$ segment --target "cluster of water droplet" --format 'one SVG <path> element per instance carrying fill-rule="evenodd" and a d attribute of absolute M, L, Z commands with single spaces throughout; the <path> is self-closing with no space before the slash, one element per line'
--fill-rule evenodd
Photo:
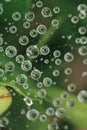
<path fill-rule="evenodd" d="M 19 85 L 21 90 L 27 90 L 27 95 L 24 99 L 25 104 L 29 107 L 29 110 L 26 112 L 23 108 L 20 113 L 22 114 L 26 114 L 27 119 L 33 121 L 38 119 L 42 122 L 46 122 L 48 117 L 48 119 L 52 117 L 60 118 L 64 118 L 67 114 L 65 108 L 62 107 L 63 102 L 65 103 L 66 107 L 70 108 L 74 108 L 75 102 L 73 98 L 70 99 L 68 93 L 72 93 L 76 91 L 76 86 L 75 84 L 71 82 L 67 85 L 67 89 L 61 93 L 58 97 L 53 98 L 51 102 L 52 106 L 47 107 L 45 111 L 45 113 L 40 113 L 38 109 L 33 108 L 33 106 L 34 102 L 32 98 L 29 98 L 29 94 L 28 90 L 33 89 L 32 85 L 28 84 L 31 78 L 33 80 L 31 81 L 36 83 L 35 89 L 37 89 L 36 98 L 37 98 L 41 101 L 38 105 L 43 104 L 44 100 L 48 98 L 48 94 L 46 90 L 47 89 L 49 89 L 58 85 L 59 79 L 58 79 L 61 75 L 65 75 L 65 77 L 64 81 L 69 81 L 65 78 L 70 76 L 73 74 L 73 70 L 71 66 L 70 65 L 74 62 L 75 58 L 73 51 L 70 50 L 62 52 L 60 48 L 57 47 L 53 48 L 48 45 L 44 45 L 44 41 L 39 41 L 38 45 L 36 39 L 38 39 L 38 37 L 43 37 L 47 34 L 48 34 L 49 29 L 45 22 L 44 21 L 39 23 L 39 22 L 34 22 L 37 20 L 37 14 L 33 11 L 28 10 L 30 11 L 25 12 L 23 18 L 23 23 L 21 24 L 24 30 L 26 30 L 25 32 L 19 35 L 18 31 L 19 31 L 18 26 L 14 24 L 20 22 L 22 18 L 22 14 L 18 11 L 14 11 L 11 15 L 12 21 L 12 23 L 8 23 L 9 27 L 5 27 L 5 30 L 12 35 L 14 35 L 17 39 L 16 43 L 14 45 L 9 43 L 4 40 L 4 36 L 0 33 L 0 52 L 2 56 L 2 61 L 0 61 L 0 79 L 7 82 L 10 74 L 11 79 L 10 84 L 13 85 Z M 43 1 L 39 0 L 35 2 L 35 8 L 41 9 L 40 10 L 40 14 L 42 18 L 47 19 L 51 19 L 51 23 L 50 21 L 52 27 L 58 29 L 60 24 L 58 18 L 53 17 L 53 15 L 57 16 L 61 11 L 60 9 L 61 8 L 56 6 L 51 9 L 50 7 L 44 6 L 44 5 Z M 79 45 L 77 50 L 78 54 L 82 57 L 87 56 L 87 37 L 85 36 L 87 32 L 87 26 L 82 25 L 78 27 L 77 32 L 80 36 L 75 38 L 75 45 Z M 85 4 L 82 4 L 78 5 L 77 10 L 79 14 L 74 16 L 70 15 L 70 22 L 74 25 L 78 24 L 80 20 L 85 19 L 87 14 L 87 7 Z M 81 102 L 87 102 L 87 91 L 85 90 L 81 90 L 78 94 L 77 98 Z M 57 121 L 53 121 L 47 125 L 48 129 L 49 130 L 55 130 L 59 129 L 59 127 Z M 7 126 L 9 122 L 7 118 L 3 117 L 0 121 L 0 125 L 4 126 L 3 121 Z M 0 16 L 2 16 L 4 12 L 4 8 L 2 3 L 0 3 Z M 87 59 L 86 57 L 83 61 L 83 65 L 87 65 Z M 83 77 L 87 76 L 87 72 L 83 72 L 81 77 Z M 63 61 L 64 62 L 70 66 L 67 66 L 63 67 Z M 12 1 L 13 0 L 3 0 L 8 3 Z M 46 69 L 42 67 L 42 61 L 44 65 L 45 63 Z M 24 48 L 23 53 L 21 52 L 20 54 L 20 49 L 21 49 Z M 69 40 L 73 36 L 67 36 Z M 38 64 L 36 63 L 40 62 L 41 66 L 40 68 Z M 4 61 L 4 57 L 7 58 L 6 62 Z M 35 38 L 35 40 L 32 45 L 32 41 L 34 40 Z M 17 74 L 16 70 L 20 72 Z M 50 73 L 46 75 L 45 72 L 48 73 L 46 72 Z M 31 25 L 35 23 L 35 25 L 33 26 Z M 62 36 L 63 39 L 66 36 Z M 53 33 L 52 31 L 51 34 Z M 63 68 L 62 70 L 60 69 Z"/>

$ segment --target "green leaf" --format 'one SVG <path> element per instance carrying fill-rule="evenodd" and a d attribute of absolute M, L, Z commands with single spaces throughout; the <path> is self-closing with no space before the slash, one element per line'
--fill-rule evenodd
<path fill-rule="evenodd" d="M 0 87 L 0 116 L 8 109 L 12 102 L 12 98 L 10 93 L 9 92 L 5 87 L 1 86 Z"/>

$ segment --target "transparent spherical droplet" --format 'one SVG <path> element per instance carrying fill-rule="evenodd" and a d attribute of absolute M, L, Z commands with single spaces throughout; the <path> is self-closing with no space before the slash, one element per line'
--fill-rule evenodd
<path fill-rule="evenodd" d="M 55 64 L 59 66 L 62 62 L 62 60 L 58 58 L 58 59 L 55 60 Z"/>
<path fill-rule="evenodd" d="M 20 64 L 21 63 L 24 61 L 24 56 L 20 54 L 16 56 L 16 62 Z"/>
<path fill-rule="evenodd" d="M 35 109 L 32 109 L 28 111 L 26 115 L 26 116 L 29 120 L 33 121 L 37 119 L 39 115 L 39 111 Z"/>
<path fill-rule="evenodd" d="M 36 45 L 33 45 L 29 46 L 26 50 L 26 55 L 30 58 L 34 58 L 38 57 L 39 53 L 39 49 Z"/>
<path fill-rule="evenodd" d="M 15 85 L 15 80 L 11 80 L 10 84 Z"/>
<path fill-rule="evenodd" d="M 72 62 L 74 59 L 74 57 L 72 53 L 68 52 L 66 54 L 65 52 L 64 59 L 66 62 Z"/>
<path fill-rule="evenodd" d="M 48 130 L 59 130 L 59 127 L 57 122 L 54 121 L 48 124 Z"/>
<path fill-rule="evenodd" d="M 85 19 L 87 15 L 86 12 L 83 11 L 79 13 L 79 18 L 83 20 L 84 19 Z"/>
<path fill-rule="evenodd" d="M 78 93 L 77 97 L 79 101 L 79 102 L 86 103 L 87 103 L 87 91 L 86 90 L 82 90 Z"/>
<path fill-rule="evenodd" d="M 81 56 L 86 56 L 87 54 L 87 46 L 82 46 L 80 47 L 79 47 L 78 51 Z"/>
<path fill-rule="evenodd" d="M 56 116 L 60 118 L 64 118 L 66 113 L 65 109 L 61 107 L 62 108 L 58 108 L 55 113 Z"/>
<path fill-rule="evenodd" d="M 56 69 L 57 70 L 53 70 L 53 76 L 56 77 L 60 75 L 60 71 Z"/>
<path fill-rule="evenodd" d="M 62 94 L 61 92 L 60 98 L 61 96 L 61 99 L 66 100 L 68 98 L 68 94 L 65 90 Z"/>
<path fill-rule="evenodd" d="M 87 5 L 85 4 L 79 4 L 77 8 L 78 11 L 82 12 L 86 12 L 87 10 Z"/>
<path fill-rule="evenodd" d="M 16 82 L 20 85 L 21 85 L 25 84 L 28 80 L 27 76 L 24 74 L 19 74 L 16 79 Z"/>
<path fill-rule="evenodd" d="M 75 101 L 73 99 L 69 99 L 66 103 L 66 106 L 69 108 L 71 108 L 75 106 Z"/>
<path fill-rule="evenodd" d="M 30 27 L 30 22 L 26 21 L 23 23 L 23 27 L 26 29 L 29 29 Z"/>
<path fill-rule="evenodd" d="M 71 75 L 72 73 L 72 69 L 70 67 L 66 67 L 68 68 L 65 68 L 64 73 L 67 75 Z"/>
<path fill-rule="evenodd" d="M 41 117 L 39 118 L 41 122 L 45 122 L 47 120 L 47 116 L 44 114 L 39 116 Z"/>
<path fill-rule="evenodd" d="M 48 77 L 45 77 L 43 80 L 43 85 L 46 87 L 50 87 L 52 84 L 52 79 Z"/>
<path fill-rule="evenodd" d="M 37 93 L 38 97 L 43 98 L 45 98 L 47 94 L 46 90 L 44 89 L 40 89 L 40 91 L 39 89 Z"/>
<path fill-rule="evenodd" d="M 35 14 L 31 11 L 29 11 L 25 13 L 25 19 L 30 22 L 34 20 L 35 18 Z"/>
<path fill-rule="evenodd" d="M 3 116 L 0 120 L 0 125 L 1 127 L 5 127 L 9 125 L 9 119 L 7 117 Z"/>
<path fill-rule="evenodd" d="M 4 41 L 2 37 L 0 35 L 0 47 L 2 45 Z"/>
<path fill-rule="evenodd" d="M 85 44 L 87 44 L 87 37 L 83 36 L 80 38 L 80 43 L 84 45 Z"/>
<path fill-rule="evenodd" d="M 48 64 L 49 62 L 48 58 L 47 60 L 46 58 L 44 61 L 45 64 Z"/>
<path fill-rule="evenodd" d="M 83 62 L 84 65 L 87 65 L 87 59 L 84 59 Z"/>
<path fill-rule="evenodd" d="M 19 21 L 21 18 L 21 14 L 18 12 L 14 12 L 12 15 L 12 19 L 15 21 Z"/>
<path fill-rule="evenodd" d="M 50 8 L 48 7 L 44 7 L 41 11 L 42 16 L 46 18 L 51 17 L 52 17 L 52 12 Z"/>
<path fill-rule="evenodd" d="M 41 8 L 43 6 L 43 2 L 40 0 L 39 0 L 36 2 L 36 6 L 39 8 Z"/>
<path fill-rule="evenodd" d="M 7 77 L 3 77 L 2 80 L 5 81 L 7 80 Z"/>
<path fill-rule="evenodd" d="M 86 27 L 82 26 L 78 28 L 78 30 L 79 34 L 84 35 L 87 31 Z"/>
<path fill-rule="evenodd" d="M 80 21 L 79 20 L 78 16 L 74 16 L 71 18 L 71 22 L 74 24 L 76 24 Z"/>
<path fill-rule="evenodd" d="M 26 60 L 22 62 L 21 66 L 22 70 L 26 71 L 30 71 L 32 68 L 32 64 L 30 60 Z"/>
<path fill-rule="evenodd" d="M 78 36 L 75 40 L 75 43 L 78 44 L 80 43 L 80 38 Z"/>
<path fill-rule="evenodd" d="M 8 46 L 5 50 L 5 54 L 9 57 L 12 58 L 16 56 L 17 55 L 17 51 L 16 47 L 12 46 Z"/>
<path fill-rule="evenodd" d="M 14 71 L 15 67 L 15 64 L 12 62 L 10 61 L 6 63 L 5 66 L 5 71 L 10 72 Z"/>
<path fill-rule="evenodd" d="M 72 83 L 70 83 L 67 87 L 68 91 L 71 92 L 75 92 L 76 88 L 76 85 Z"/>
<path fill-rule="evenodd" d="M 37 84 L 37 88 L 42 88 L 43 86 L 42 82 L 38 82 Z"/>
<path fill-rule="evenodd" d="M 23 35 L 19 37 L 19 41 L 20 45 L 25 46 L 29 43 L 29 38 L 25 35 Z"/>
<path fill-rule="evenodd" d="M 57 14 L 60 12 L 60 8 L 56 6 L 56 7 L 53 8 L 53 11 L 56 15 Z"/>
<path fill-rule="evenodd" d="M 23 86 L 24 89 L 28 89 L 29 87 L 30 86 L 26 83 L 24 83 Z"/>
<path fill-rule="evenodd" d="M 54 110 L 52 107 L 48 107 L 46 110 L 46 114 L 49 116 L 53 116 L 55 111 Z"/>
<path fill-rule="evenodd" d="M 55 50 L 53 53 L 53 55 L 56 59 L 56 57 L 60 57 L 61 53 L 59 50 Z"/>
<path fill-rule="evenodd" d="M 40 53 L 43 55 L 48 55 L 50 51 L 49 47 L 47 46 L 42 46 L 40 49 Z"/>
<path fill-rule="evenodd" d="M 0 15 L 2 15 L 4 10 L 3 11 L 3 7 L 4 6 L 0 5 Z"/>
<path fill-rule="evenodd" d="M 59 98 L 54 98 L 53 100 L 53 104 L 55 107 L 59 107 L 61 104 L 61 99 Z"/>
<path fill-rule="evenodd" d="M 31 78 L 35 80 L 37 80 L 41 78 L 41 72 L 37 69 L 35 69 L 31 71 Z"/>
<path fill-rule="evenodd" d="M 52 26 L 54 27 L 58 27 L 59 23 L 59 21 L 57 19 L 53 19 L 51 22 Z"/>
<path fill-rule="evenodd" d="M 4 71 L 1 67 L 0 69 L 0 77 L 3 77 L 4 75 Z"/>
<path fill-rule="evenodd" d="M 30 32 L 30 36 L 34 38 L 37 37 L 38 34 L 36 29 L 32 29 Z"/>
<path fill-rule="evenodd" d="M 0 52 L 3 52 L 4 50 L 4 48 L 2 47 L 0 47 Z"/>
<path fill-rule="evenodd" d="M 29 97 L 25 97 L 24 100 L 26 104 L 26 105 L 30 106 L 34 103 L 33 102 Z"/>
<path fill-rule="evenodd" d="M 15 26 L 10 26 L 9 28 L 9 32 L 13 34 L 15 34 L 17 31 L 17 27 Z"/>
<path fill-rule="evenodd" d="M 41 24 L 37 26 L 37 32 L 42 35 L 46 33 L 47 31 L 47 27 L 45 25 Z"/>

